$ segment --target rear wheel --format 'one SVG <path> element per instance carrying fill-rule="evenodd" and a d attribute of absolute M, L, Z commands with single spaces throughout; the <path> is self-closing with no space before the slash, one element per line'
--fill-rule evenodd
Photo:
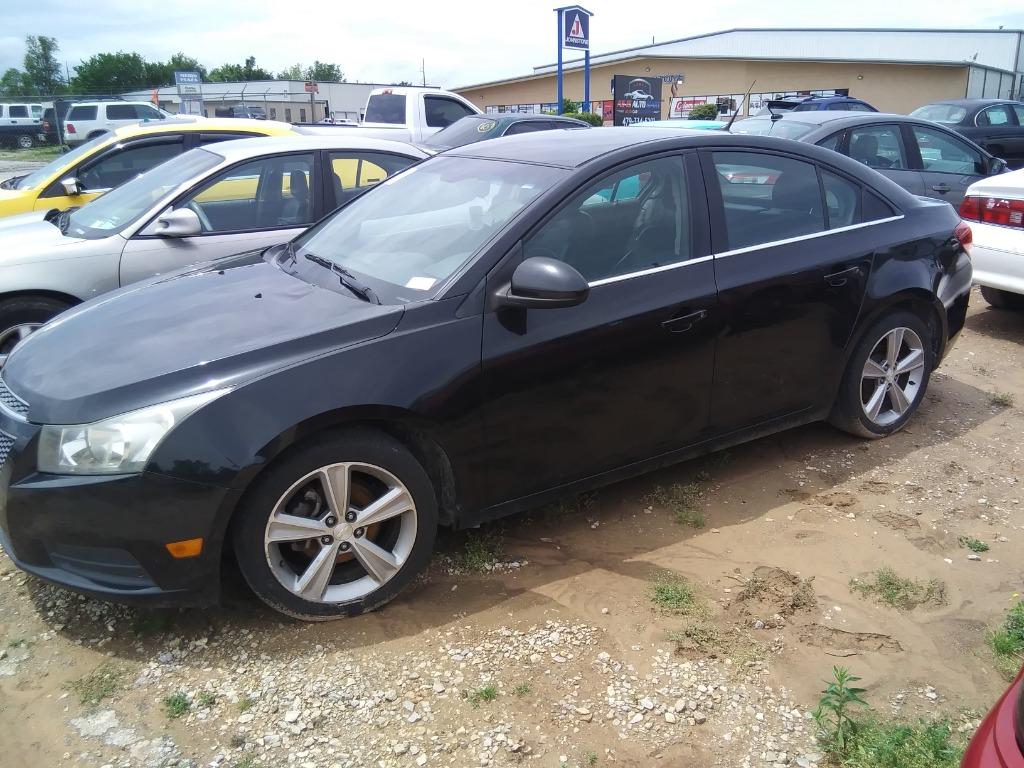
<path fill-rule="evenodd" d="M 286 614 L 306 620 L 325 620 L 360 614 L 391 601 L 428 563 L 436 537 L 437 514 L 434 490 L 427 473 L 407 449 L 391 437 L 366 429 L 320 437 L 270 468 L 248 496 L 234 523 L 233 540 L 239 566 L 251 588 L 266 604 Z"/>
<path fill-rule="evenodd" d="M 32 135 L 28 134 L 21 134 L 16 137 L 16 144 L 19 149 L 30 149 L 34 147 L 35 141 Z"/>
<path fill-rule="evenodd" d="M 837 427 L 858 436 L 870 438 L 884 437 L 902 428 L 917 409 L 924 396 L 934 364 L 934 350 L 930 331 L 923 321 L 911 312 L 899 311 L 881 319 L 872 325 L 857 344 L 848 364 L 830 420 Z"/>
<path fill-rule="evenodd" d="M 45 297 L 31 296 L 23 296 L 0 301 L 0 369 L 5 364 L 9 354 L 18 343 L 48 321 L 69 307 L 66 303 Z"/>
<path fill-rule="evenodd" d="M 1019 294 L 986 286 L 979 286 L 983 297 L 990 306 L 1000 309 L 1024 310 L 1024 295 Z"/>

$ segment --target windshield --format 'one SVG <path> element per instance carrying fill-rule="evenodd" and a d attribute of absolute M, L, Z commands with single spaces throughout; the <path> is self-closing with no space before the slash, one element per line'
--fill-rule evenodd
<path fill-rule="evenodd" d="M 134 222 L 173 190 L 220 164 L 224 160 L 221 156 L 204 149 L 194 149 L 184 154 L 177 156 L 173 162 L 161 164 L 118 187 L 71 213 L 66 233 L 72 236 L 93 239 L 106 237 Z"/>
<path fill-rule="evenodd" d="M 768 118 L 752 118 L 734 123 L 731 133 L 754 135 L 770 135 L 775 137 L 793 139 L 800 139 L 814 130 L 817 126 L 788 119 L 782 119 L 774 121 Z"/>
<path fill-rule="evenodd" d="M 910 113 L 909 116 L 941 123 L 954 124 L 960 123 L 967 116 L 967 110 L 963 107 L 951 104 L 934 104 L 919 108 Z"/>
<path fill-rule="evenodd" d="M 433 297 L 449 277 L 537 197 L 564 176 L 565 171 L 549 167 L 500 161 L 439 156 L 381 183 L 294 241 L 298 262 L 306 262 L 301 256 L 308 254 L 327 259 L 350 271 L 385 299 L 407 302 Z"/>
<path fill-rule="evenodd" d="M 429 137 L 424 141 L 425 145 L 449 148 L 462 146 L 494 137 L 498 135 L 500 131 L 498 122 L 494 119 L 474 117 L 465 117 Z"/>
<path fill-rule="evenodd" d="M 99 147 L 114 141 L 113 137 L 109 133 L 82 144 L 70 152 L 60 155 L 50 162 L 21 179 L 13 188 L 20 189 L 32 189 L 41 184 L 63 169 L 72 167 L 82 158 L 89 155 Z"/>

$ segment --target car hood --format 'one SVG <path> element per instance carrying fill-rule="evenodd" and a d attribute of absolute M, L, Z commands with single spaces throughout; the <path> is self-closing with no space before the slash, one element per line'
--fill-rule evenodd
<path fill-rule="evenodd" d="M 315 355 L 388 334 L 398 325 L 404 307 L 373 304 L 297 279 L 256 254 L 246 254 L 203 268 L 138 284 L 99 297 L 65 313 L 25 340 L 9 357 L 2 376 L 9 389 L 29 404 L 28 419 L 34 423 L 59 424 L 86 423 L 138 408 L 210 390 L 231 387 Z"/>
<path fill-rule="evenodd" d="M 64 258 L 73 254 L 69 247 L 84 242 L 85 239 L 63 235 L 58 227 L 45 220 L 45 212 L 34 212 L 0 219 L 0 266 L 7 266 L 36 260 L 40 257 Z"/>

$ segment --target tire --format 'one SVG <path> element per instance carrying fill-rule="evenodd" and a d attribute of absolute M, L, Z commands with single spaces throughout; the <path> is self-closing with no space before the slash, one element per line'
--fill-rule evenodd
<path fill-rule="evenodd" d="M 1024 310 L 1024 295 L 1019 294 L 986 286 L 980 286 L 981 294 L 988 304 L 994 308 L 1012 310 Z"/>
<path fill-rule="evenodd" d="M 51 298 L 36 296 L 21 296 L 0 301 L 0 368 L 6 363 L 6 358 L 17 343 L 34 330 L 68 308 L 69 304 Z"/>
<path fill-rule="evenodd" d="M 284 614 L 308 621 L 322 621 L 357 615 L 378 608 L 396 597 L 427 566 L 433 550 L 438 520 L 435 490 L 425 470 L 403 445 L 388 435 L 363 428 L 320 435 L 270 466 L 245 497 L 232 522 L 232 541 L 239 568 L 253 592 L 267 605 Z M 349 477 L 347 502 L 331 503 L 323 478 L 323 471 L 337 488 L 342 477 Z M 360 528 L 366 514 L 386 496 L 391 501 L 376 508 L 406 510 Z M 382 550 L 391 560 L 377 559 L 374 553 Z M 326 568 L 313 568 L 321 556 Z M 349 516 L 334 513 L 344 505 Z M 378 572 L 374 577 L 365 562 Z"/>
<path fill-rule="evenodd" d="M 20 149 L 32 149 L 35 145 L 35 141 L 32 135 L 28 134 L 20 134 L 15 137 L 16 146 Z"/>
<path fill-rule="evenodd" d="M 931 373 L 935 364 L 935 353 L 931 330 L 917 315 L 901 310 L 887 315 L 871 325 L 861 337 L 853 351 L 839 388 L 836 402 L 829 420 L 836 427 L 857 436 L 871 439 L 884 437 L 901 429 L 916 411 L 926 392 Z M 887 356 L 890 333 L 904 330 L 900 336 L 892 335 L 893 340 L 902 339 L 897 355 L 897 362 L 907 368 L 906 373 L 889 376 L 891 357 Z M 872 409 L 877 415 L 871 417 Z M 886 389 L 879 393 L 879 387 Z"/>

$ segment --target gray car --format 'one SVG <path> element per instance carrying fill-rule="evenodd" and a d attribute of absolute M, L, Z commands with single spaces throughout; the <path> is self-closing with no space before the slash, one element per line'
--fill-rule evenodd
<path fill-rule="evenodd" d="M 0 220 L 0 367 L 18 341 L 68 307 L 133 282 L 209 260 L 290 240 L 312 223 L 367 188 L 430 155 L 407 143 L 339 134 L 329 137 L 273 137 L 229 141 L 191 150 L 156 167 L 76 210 L 29 213 Z"/>
<path fill-rule="evenodd" d="M 1007 164 L 957 133 L 933 122 L 901 115 L 878 113 L 820 111 L 756 117 L 734 123 L 731 133 L 770 135 L 819 145 L 842 153 L 879 171 L 913 194 L 939 199 L 958 207 L 970 185 L 981 178 L 1005 172 Z"/>

